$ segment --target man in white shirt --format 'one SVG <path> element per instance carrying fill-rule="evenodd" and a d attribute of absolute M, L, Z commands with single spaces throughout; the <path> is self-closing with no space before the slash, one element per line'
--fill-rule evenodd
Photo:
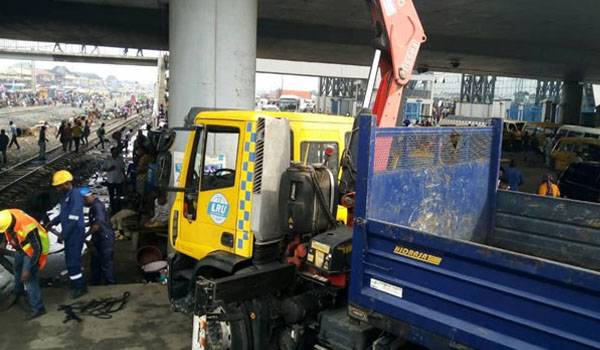
<path fill-rule="evenodd" d="M 162 193 L 155 199 L 154 206 L 154 215 L 149 221 L 145 223 L 144 227 L 166 227 L 168 223 L 170 211 L 170 207 L 167 198 L 166 194 Z"/>
<path fill-rule="evenodd" d="M 125 180 L 125 166 L 124 161 L 121 157 L 118 149 L 113 147 L 111 150 L 111 158 L 104 161 L 102 168 L 106 173 L 107 179 L 107 187 L 109 194 L 110 205 L 111 213 L 117 213 L 120 209 L 120 199 L 122 195 L 123 187 Z"/>
<path fill-rule="evenodd" d="M 11 139 L 9 144 L 7 148 L 11 148 L 14 143 L 18 149 L 20 149 L 20 145 L 18 144 L 17 137 L 19 136 L 18 133 L 18 129 L 12 120 L 9 123 Z"/>

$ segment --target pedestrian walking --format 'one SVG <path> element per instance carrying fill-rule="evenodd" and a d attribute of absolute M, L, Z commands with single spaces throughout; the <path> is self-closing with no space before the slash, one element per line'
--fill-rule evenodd
<path fill-rule="evenodd" d="M 111 145 L 111 153 L 113 148 L 117 148 L 115 149 L 121 154 L 124 148 L 124 146 L 122 138 L 122 133 L 120 130 L 116 130 L 111 136 L 113 142 L 114 140 L 114 146 Z"/>
<path fill-rule="evenodd" d="M 39 155 L 38 159 L 42 161 L 46 160 L 46 155 L 45 157 L 46 151 L 46 144 L 48 141 L 46 137 L 46 126 L 42 126 L 40 129 L 38 142 L 39 150 Z"/>
<path fill-rule="evenodd" d="M 109 284 L 114 284 L 115 282 L 113 262 L 115 234 L 105 206 L 87 187 L 81 187 L 80 192 L 84 199 L 85 205 L 90 208 L 88 215 L 88 222 L 90 227 L 87 234 L 92 236 L 91 263 L 91 279 L 90 281 L 92 285 Z"/>
<path fill-rule="evenodd" d="M 84 125 L 83 132 L 82 140 L 85 145 L 88 145 L 89 141 L 88 138 L 91 132 L 89 121 L 86 120 Z"/>
<path fill-rule="evenodd" d="M 11 148 L 13 144 L 16 145 L 17 149 L 20 149 L 20 146 L 17 139 L 19 135 L 18 134 L 19 129 L 16 126 L 13 121 L 10 121 L 9 124 L 10 131 L 11 137 L 10 144 L 9 142 L 8 148 Z"/>
<path fill-rule="evenodd" d="M 46 312 L 42 299 L 42 295 L 37 273 L 44 268 L 49 250 L 49 241 L 47 232 L 35 219 L 18 209 L 7 209 L 0 211 L 0 233 L 4 233 L 6 241 L 2 243 L 3 247 L 8 243 L 15 249 L 13 268 L 14 274 L 14 287 L 13 292 L 8 302 L 9 307 L 15 305 L 21 296 L 25 295 L 26 292 L 31 311 L 27 319 L 31 320 L 45 314 Z"/>
<path fill-rule="evenodd" d="M 59 139 L 59 140 L 62 145 L 63 151 L 66 152 L 66 145 L 64 141 L 64 129 L 66 124 L 67 123 L 63 120 L 60 125 L 55 136 L 55 138 Z"/>
<path fill-rule="evenodd" d="M 121 130 L 122 138 L 121 143 L 123 148 L 123 152 L 126 153 L 128 149 L 130 140 L 132 135 L 132 129 L 128 129 L 124 128 Z"/>
<path fill-rule="evenodd" d="M 83 128 L 80 121 L 79 120 L 75 120 L 72 130 L 72 136 L 75 147 L 75 152 L 78 153 L 79 151 L 80 144 L 83 133 Z"/>
<path fill-rule="evenodd" d="M 556 197 L 560 197 L 560 192 L 559 188 L 554 181 L 554 177 L 550 174 L 546 174 L 543 179 L 538 189 L 538 195 L 543 196 Z"/>
<path fill-rule="evenodd" d="M 125 181 L 125 166 L 123 158 L 120 155 L 120 151 L 114 146 L 111 150 L 111 157 L 104 162 L 102 168 L 107 174 L 107 187 L 109 195 L 110 207 L 111 213 L 117 213 L 121 208 L 120 201 Z"/>
<path fill-rule="evenodd" d="M 9 138 L 4 129 L 0 129 L 0 151 L 3 157 L 2 162 L 3 164 L 7 164 L 7 149 L 9 142 Z"/>
<path fill-rule="evenodd" d="M 72 149 L 73 144 L 72 133 L 72 126 L 70 122 L 67 122 L 63 131 L 64 136 L 65 140 L 66 147 L 70 152 Z"/>
<path fill-rule="evenodd" d="M 104 145 L 105 141 L 105 136 L 106 132 L 105 127 L 105 123 L 102 123 L 100 127 L 101 128 L 98 128 L 96 132 L 98 139 L 99 137 L 100 144 L 103 150 L 105 149 Z"/>
<path fill-rule="evenodd" d="M 519 191 L 519 187 L 523 184 L 523 175 L 522 171 L 518 168 L 515 160 L 511 159 L 509 166 L 505 171 L 505 176 L 510 187 L 510 190 L 515 191 Z"/>
<path fill-rule="evenodd" d="M 60 213 L 46 226 L 49 228 L 60 224 L 62 237 L 65 243 L 65 256 L 67 269 L 71 284 L 71 297 L 75 299 L 87 293 L 86 283 L 82 273 L 81 262 L 81 253 L 85 239 L 85 227 L 83 207 L 84 207 L 83 199 L 78 188 L 73 187 L 73 177 L 71 173 L 65 170 L 61 170 L 54 173 L 52 181 L 52 184 L 63 196 L 60 202 Z"/>

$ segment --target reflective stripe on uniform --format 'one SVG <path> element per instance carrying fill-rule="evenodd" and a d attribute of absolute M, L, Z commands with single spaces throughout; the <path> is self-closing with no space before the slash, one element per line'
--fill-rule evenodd
<path fill-rule="evenodd" d="M 83 277 L 82 273 L 80 273 L 76 275 L 69 276 L 70 280 L 76 280 Z"/>
<path fill-rule="evenodd" d="M 75 215 L 69 215 L 68 218 L 70 220 L 79 220 L 79 216 Z"/>
<path fill-rule="evenodd" d="M 29 223 L 31 224 L 24 225 L 16 232 L 22 239 L 26 239 L 28 234 L 38 226 L 34 223 Z"/>
<path fill-rule="evenodd" d="M 26 252 L 28 256 L 32 254 L 32 247 L 30 243 L 28 243 L 22 246 L 22 250 Z"/>

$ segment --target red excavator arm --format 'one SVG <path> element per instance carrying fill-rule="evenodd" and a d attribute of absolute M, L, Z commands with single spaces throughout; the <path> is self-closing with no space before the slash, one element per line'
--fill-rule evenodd
<path fill-rule="evenodd" d="M 371 11 L 372 22 L 376 35 L 376 46 L 381 52 L 378 65 L 380 69 L 381 79 L 372 111 L 377 118 L 377 125 L 383 127 L 395 127 L 402 98 L 403 88 L 410 81 L 417 56 L 421 45 L 426 39 L 425 34 L 412 0 L 367 0 Z"/>
<path fill-rule="evenodd" d="M 365 99 L 364 108 L 368 108 L 371 100 L 371 94 L 374 84 L 378 66 L 381 74 L 380 83 L 371 113 L 375 116 L 379 127 L 395 127 L 399 112 L 404 88 L 410 81 L 420 46 L 427 39 L 412 0 L 367 0 L 372 15 L 372 24 L 376 34 L 375 43 L 377 49 L 371 70 Z M 348 217 L 347 224 L 351 226 L 353 221 L 354 190 L 356 171 L 356 158 L 351 156 L 351 148 L 357 147 L 353 134 L 352 146 L 347 146 L 342 162 L 342 176 L 340 180 L 340 203 L 348 209 Z M 380 159 L 387 160 L 392 142 L 391 138 L 382 137 L 377 139 L 375 147 Z M 385 162 L 375 162 L 375 170 L 382 170 L 386 166 Z"/>

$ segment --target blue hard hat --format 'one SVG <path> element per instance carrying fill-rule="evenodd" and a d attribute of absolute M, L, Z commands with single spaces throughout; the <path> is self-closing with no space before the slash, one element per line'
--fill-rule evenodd
<path fill-rule="evenodd" d="M 91 195 L 92 195 L 92 192 L 89 187 L 85 186 L 79 189 L 81 195 L 84 197 Z"/>

